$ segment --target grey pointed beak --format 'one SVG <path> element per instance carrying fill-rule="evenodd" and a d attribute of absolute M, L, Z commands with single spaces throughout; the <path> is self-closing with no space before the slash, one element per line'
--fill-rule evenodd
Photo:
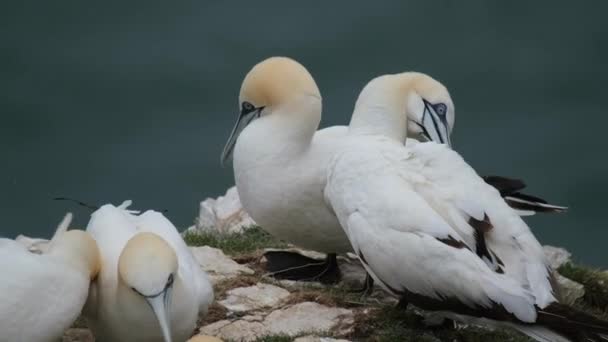
<path fill-rule="evenodd" d="M 162 334 L 165 342 L 172 342 L 172 336 L 170 324 L 170 318 L 169 311 L 170 313 L 171 292 L 171 287 L 167 287 L 163 292 L 158 295 L 151 297 L 144 297 L 152 309 L 159 323 Z"/>
<path fill-rule="evenodd" d="M 424 100 L 424 111 L 421 123 L 417 123 L 422 130 L 422 135 L 430 141 L 442 144 L 447 144 L 450 148 L 452 147 L 450 137 L 450 133 L 447 120 L 446 115 L 439 115 L 430 103 Z"/>
<path fill-rule="evenodd" d="M 238 137 L 247 126 L 256 119 L 260 117 L 263 107 L 257 108 L 251 111 L 241 111 L 235 125 L 223 150 L 221 157 L 221 163 L 223 167 L 229 159 L 231 161 L 233 154 L 234 150 Z"/>

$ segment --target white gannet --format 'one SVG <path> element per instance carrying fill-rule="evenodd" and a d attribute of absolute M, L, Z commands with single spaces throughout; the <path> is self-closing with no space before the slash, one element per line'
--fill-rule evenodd
<path fill-rule="evenodd" d="M 98 278 L 92 285 L 84 314 L 97 340 L 106 341 L 144 341 L 148 342 L 161 341 L 186 341 L 194 331 L 199 314 L 204 314 L 213 299 L 213 291 L 207 276 L 197 263 L 173 224 L 160 213 L 151 210 L 139 215 L 126 210 L 130 200 L 118 207 L 108 204 L 103 206 L 93 213 L 87 229 L 97 242 L 101 256 L 101 268 Z"/>
<path fill-rule="evenodd" d="M 553 293 L 550 270 L 541 246 L 518 214 L 507 205 L 496 189 L 490 186 L 455 152 L 444 145 L 433 142 L 401 144 L 399 139 L 377 130 L 377 123 L 382 122 L 396 134 L 405 134 L 409 117 L 442 116 L 438 109 L 448 98 L 434 87 L 424 86 L 410 73 L 377 77 L 366 86 L 357 102 L 347 137 L 328 165 L 325 198 L 328 205 L 336 214 L 353 247 L 369 274 L 389 292 L 408 302 L 424 309 L 447 312 L 457 319 L 469 317 L 511 325 L 542 341 L 558 341 L 564 338 L 598 340 L 601 334 L 608 334 L 608 323 L 576 311 L 557 302 Z"/>
<path fill-rule="evenodd" d="M 48 251 L 41 254 L 30 253 L 22 244 L 10 239 L 0 239 L 0 272 L 2 276 L 0 283 L 0 341 L 22 342 L 37 341 L 55 341 L 61 338 L 63 332 L 73 324 L 80 314 L 87 298 L 91 279 L 97 276 L 100 263 L 97 245 L 88 233 L 80 230 L 67 230 L 73 216 L 69 213 L 60 225 L 50 243 Z"/>
<path fill-rule="evenodd" d="M 236 185 L 242 205 L 257 223 L 274 236 L 302 247 L 328 253 L 327 264 L 320 264 L 318 269 L 311 268 L 309 274 L 299 275 L 294 279 L 313 278 L 321 274 L 320 281 L 333 282 L 339 279 L 335 261 L 335 253 L 350 252 L 351 247 L 335 216 L 324 204 L 322 191 L 324 183 L 323 166 L 327 164 L 334 147 L 332 135 L 314 137 L 321 118 L 322 102 L 317 85 L 305 67 L 290 58 L 274 57 L 265 60 L 254 66 L 244 79 L 239 96 L 240 115 L 222 155 L 223 162 L 234 154 L 233 166 Z M 282 254 L 276 261 L 284 259 Z"/>
<path fill-rule="evenodd" d="M 269 259 L 268 268 L 278 276 L 290 279 L 318 279 L 324 282 L 334 282 L 340 277 L 334 254 L 350 251 L 350 245 L 333 213 L 324 206 L 321 191 L 325 182 L 323 171 L 332 152 L 346 135 L 348 126 L 335 126 L 317 131 L 321 115 L 321 97 L 314 79 L 302 65 L 286 57 L 274 57 L 265 60 L 253 67 L 244 79 L 239 96 L 240 115 L 222 154 L 222 163 L 234 155 L 234 174 L 239 196 L 244 208 L 260 226 L 275 236 L 302 247 L 328 253 L 326 263 L 318 263 L 308 258 L 285 252 L 273 252 L 265 254 Z M 449 135 L 454 123 L 454 107 L 449 97 L 443 121 L 431 116 L 420 119 L 420 124 L 407 127 L 410 133 L 443 142 L 449 142 Z M 515 180 L 494 177 L 488 180 L 503 187 L 511 197 L 516 197 L 524 184 Z M 405 136 L 405 132 L 394 132 L 395 128 L 386 125 L 381 121 L 373 122 L 376 130 L 397 139 Z M 313 267 L 299 267 L 293 265 L 308 265 Z M 542 200 L 528 196 L 528 200 Z M 286 269 L 295 271 L 280 272 Z"/>

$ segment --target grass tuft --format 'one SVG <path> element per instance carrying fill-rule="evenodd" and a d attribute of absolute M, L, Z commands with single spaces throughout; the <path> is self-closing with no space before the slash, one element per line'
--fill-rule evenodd
<path fill-rule="evenodd" d="M 185 234 L 184 239 L 189 246 L 208 246 L 221 249 L 225 253 L 232 256 L 252 253 L 264 248 L 284 248 L 288 245 L 270 235 L 259 227 L 253 227 L 240 234 L 224 234 L 216 232 L 193 233 L 189 232 Z"/>
<path fill-rule="evenodd" d="M 515 331 L 498 329 L 491 330 L 473 326 L 469 326 L 463 329 L 455 329 L 451 326 L 427 327 L 423 322 L 422 318 L 412 310 L 405 310 L 395 307 L 390 307 L 386 307 L 372 309 L 367 312 L 360 312 L 356 317 L 355 331 L 351 337 L 361 338 L 367 341 L 390 342 L 402 341 L 406 342 L 415 341 L 454 341 L 471 342 L 494 341 L 527 342 L 532 342 L 533 340 Z"/>
<path fill-rule="evenodd" d="M 271 336 L 266 336 L 256 339 L 255 342 L 289 342 L 293 341 L 293 338 L 287 335 L 269 335 Z"/>
<path fill-rule="evenodd" d="M 585 304 L 603 312 L 605 316 L 608 311 L 608 273 L 599 270 L 570 263 L 566 263 L 557 270 L 562 275 L 583 285 L 585 290 L 585 294 L 582 299 Z"/>

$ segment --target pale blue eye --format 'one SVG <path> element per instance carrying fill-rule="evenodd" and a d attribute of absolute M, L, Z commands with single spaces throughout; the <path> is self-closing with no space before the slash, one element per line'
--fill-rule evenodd
<path fill-rule="evenodd" d="M 250 102 L 246 102 L 246 101 L 242 103 L 242 107 L 241 111 L 244 113 L 248 113 L 253 111 L 254 109 L 255 111 L 255 106 L 253 106 Z"/>
<path fill-rule="evenodd" d="M 447 106 L 443 103 L 440 103 L 433 105 L 433 109 L 434 108 L 436 113 L 441 116 L 446 115 L 447 111 Z"/>

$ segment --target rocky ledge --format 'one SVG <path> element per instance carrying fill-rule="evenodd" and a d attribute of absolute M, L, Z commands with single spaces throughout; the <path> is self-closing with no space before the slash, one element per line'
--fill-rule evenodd
<path fill-rule="evenodd" d="M 491 340 L 512 341 L 531 341 L 515 331 L 497 330 L 474 326 L 428 326 L 429 314 L 414 309 L 400 310 L 395 308 L 396 300 L 377 287 L 370 297 L 362 297 L 350 290 L 360 287 L 366 273 L 353 255 L 338 257 L 343 276 L 341 284 L 326 286 L 319 283 L 303 283 L 291 281 L 278 281 L 264 274 L 264 250 L 295 248 L 277 240 L 256 226 L 252 219 L 242 210 L 235 189 L 230 189 L 226 195 L 215 200 L 209 199 L 200 204 L 201 209 L 195 225 L 184 231 L 183 236 L 200 265 L 210 276 L 214 285 L 216 298 L 207 315 L 200 319 L 196 334 L 215 336 L 226 341 L 263 341 L 270 342 L 297 341 L 301 342 L 326 341 L 479 341 Z M 608 273 L 579 266 L 572 263 L 570 253 L 562 248 L 545 245 L 544 249 L 561 287 L 560 300 L 578 308 L 605 318 L 608 307 Z M 64 341 L 94 341 L 94 337 L 80 319 L 64 336 Z M 16 239 L 36 254 L 45 251 L 47 241 L 21 236 Z M 298 251 L 313 257 L 323 255 L 310 251 Z"/>

